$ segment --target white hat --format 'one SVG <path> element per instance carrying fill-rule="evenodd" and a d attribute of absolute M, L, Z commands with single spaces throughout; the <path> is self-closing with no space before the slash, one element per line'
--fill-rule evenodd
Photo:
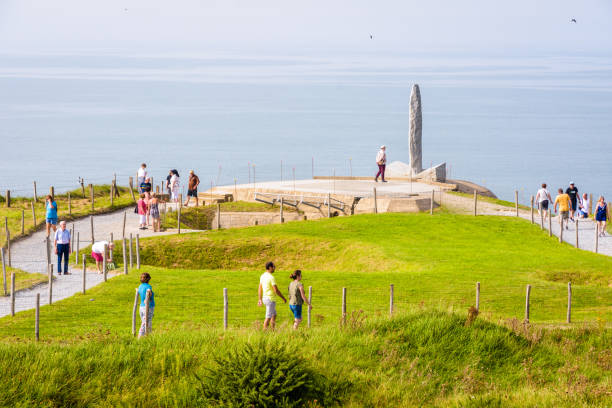
<path fill-rule="evenodd" d="M 385 145 L 381 145 L 380 148 L 380 149 L 384 149 L 387 147 Z"/>
<path fill-rule="evenodd" d="M 570 181 L 569 184 L 571 185 L 572 184 L 576 184 L 572 181 Z"/>

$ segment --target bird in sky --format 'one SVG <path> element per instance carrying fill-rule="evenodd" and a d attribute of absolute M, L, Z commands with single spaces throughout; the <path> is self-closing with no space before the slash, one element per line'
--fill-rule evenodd
<path fill-rule="evenodd" d="M 573 23 L 577 23 L 576 19 L 574 18 L 573 18 L 569 21 Z"/>

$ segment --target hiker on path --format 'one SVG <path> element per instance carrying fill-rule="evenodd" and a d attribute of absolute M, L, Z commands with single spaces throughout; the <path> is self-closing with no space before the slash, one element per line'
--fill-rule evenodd
<path fill-rule="evenodd" d="M 52 228 L 55 233 L 57 230 L 57 223 L 58 217 L 57 210 L 58 212 L 58 207 L 56 202 L 51 195 L 47 195 L 45 200 L 46 212 L 46 233 L 47 239 L 50 235 L 50 229 Z"/>
<path fill-rule="evenodd" d="M 92 246 L 92 251 L 91 256 L 96 262 L 97 269 L 99 274 L 103 273 L 102 266 L 103 268 L 103 260 L 107 255 L 104 250 L 105 244 L 108 251 L 114 249 L 114 245 L 112 242 L 104 241 L 97 241 Z M 110 258 L 106 260 L 110 262 Z"/>
<path fill-rule="evenodd" d="M 139 192 L 139 193 L 143 193 L 141 186 L 141 184 L 145 182 L 145 180 L 147 177 L 146 163 L 142 163 L 140 168 L 138 169 L 137 174 L 137 184 Z"/>
<path fill-rule="evenodd" d="M 562 229 L 565 222 L 565 228 L 568 229 L 569 217 L 569 213 L 572 208 L 572 204 L 570 198 L 568 194 L 564 193 L 562 188 L 558 188 L 558 194 L 556 198 L 554 208 L 556 212 L 559 205 L 559 214 L 561 221 L 561 227 Z"/>
<path fill-rule="evenodd" d="M 568 194 L 572 205 L 570 209 L 570 218 L 573 222 L 574 220 L 574 213 L 577 209 L 577 202 L 579 197 L 578 194 L 578 190 L 575 186 L 573 181 L 570 181 L 569 186 L 564 193 Z"/>
<path fill-rule="evenodd" d="M 296 270 L 289 276 L 292 281 L 289 285 L 289 307 L 294 317 L 294 322 L 293 329 L 298 329 L 299 325 L 302 320 L 302 306 L 305 302 L 311 310 L 312 306 L 309 302 L 304 292 L 304 288 L 301 282 L 302 276 L 301 270 Z"/>
<path fill-rule="evenodd" d="M 139 199 L 137 203 L 137 209 L 139 216 L 139 229 L 143 230 L 148 228 L 147 227 L 147 217 L 148 207 L 145 194 L 141 194 Z"/>
<path fill-rule="evenodd" d="M 168 195 L 168 200 L 172 199 L 171 198 L 172 193 L 171 188 L 171 180 L 173 173 L 173 171 L 169 169 L 169 173 L 167 177 L 166 178 L 166 183 L 165 185 L 166 191 Z"/>
<path fill-rule="evenodd" d="M 588 218 L 589 216 L 589 210 L 590 202 L 587 194 L 585 193 L 584 193 L 581 200 L 579 204 L 577 216 L 580 218 Z"/>
<path fill-rule="evenodd" d="M 594 211 L 597 228 L 597 232 L 599 236 L 604 237 L 606 236 L 606 232 L 605 232 L 607 220 L 608 220 L 610 216 L 608 207 L 603 196 L 600 196 Z"/>
<path fill-rule="evenodd" d="M 141 325 L 139 330 L 138 339 L 150 333 L 152 329 L 152 321 L 154 313 L 155 302 L 152 287 L 149 283 L 151 279 L 150 273 L 141 273 L 140 280 L 141 283 L 138 288 L 138 291 L 140 299 L 140 303 L 139 312 L 141 320 Z M 146 303 L 145 305 L 147 290 L 150 290 L 149 306 L 148 315 L 146 313 Z"/>
<path fill-rule="evenodd" d="M 64 275 L 69 274 L 68 269 L 69 258 L 70 250 L 70 246 L 71 238 L 70 231 L 66 229 L 66 221 L 60 221 L 60 229 L 56 230 L 54 240 L 55 253 L 58 257 L 57 266 L 57 270 L 58 276 L 62 274 L 61 267 L 62 261 L 62 257 L 64 262 Z"/>
<path fill-rule="evenodd" d="M 378 166 L 378 172 L 375 177 L 375 182 L 378 182 L 378 177 L 381 176 L 382 182 L 386 182 L 384 174 L 385 173 L 386 161 L 386 146 L 382 145 L 376 157 L 376 162 Z"/>
<path fill-rule="evenodd" d="M 277 316 L 276 307 L 276 298 L 277 294 L 286 304 L 287 301 L 278 288 L 273 274 L 275 270 L 275 266 L 273 262 L 266 262 L 266 271 L 261 275 L 258 290 L 258 306 L 265 305 L 266 309 L 265 318 L 263 325 L 265 331 L 268 327 L 275 328 L 276 314 Z"/>
<path fill-rule="evenodd" d="M 187 195 L 187 199 L 184 204 L 184 206 L 188 206 L 191 197 L 195 197 L 195 206 L 198 207 L 198 193 L 197 188 L 200 184 L 200 180 L 193 170 L 189 170 L 189 175 L 188 188 Z"/>
<path fill-rule="evenodd" d="M 175 169 L 173 170 L 172 171 L 172 176 L 170 180 L 171 196 L 172 201 L 176 203 L 178 203 L 180 187 L 180 179 L 178 171 Z"/>
<path fill-rule="evenodd" d="M 153 222 L 153 226 L 154 232 L 160 232 L 161 227 L 160 216 L 158 201 L 157 194 L 152 192 L 151 198 L 148 205 L 150 216 Z"/>
<path fill-rule="evenodd" d="M 146 221 L 146 225 L 151 225 L 150 219 L 150 215 L 148 205 L 150 200 L 152 189 L 152 185 L 151 180 L 148 176 L 143 183 L 141 183 L 140 187 L 142 194 L 144 194 L 144 198 L 146 205 L 147 203 Z"/>
<path fill-rule="evenodd" d="M 535 200 L 538 206 L 538 210 L 539 214 L 543 216 L 545 220 L 547 216 L 550 216 L 550 213 L 548 209 L 549 206 L 552 202 L 552 198 L 549 192 L 546 187 L 547 187 L 547 183 L 542 183 L 541 186 L 536 195 Z"/>

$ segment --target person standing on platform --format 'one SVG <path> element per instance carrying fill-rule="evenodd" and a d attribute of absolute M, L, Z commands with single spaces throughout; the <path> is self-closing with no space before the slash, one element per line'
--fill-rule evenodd
<path fill-rule="evenodd" d="M 57 265 L 57 269 L 58 275 L 62 275 L 62 269 L 61 267 L 63 258 L 64 264 L 64 275 L 69 274 L 68 269 L 69 258 L 70 250 L 70 246 L 71 238 L 70 231 L 66 229 L 66 221 L 60 221 L 60 229 L 56 230 L 54 240 L 55 253 L 58 257 Z"/>
<path fill-rule="evenodd" d="M 378 172 L 375 177 L 375 182 L 378 182 L 378 178 L 380 175 L 382 182 L 386 182 L 385 178 L 386 156 L 386 146 L 382 145 L 376 157 L 376 162 L 378 166 Z"/>
<path fill-rule="evenodd" d="M 559 215 L 561 219 L 560 225 L 562 229 L 564 224 L 566 229 L 568 229 L 568 223 L 569 213 L 572 209 L 571 202 L 569 195 L 563 192 L 563 188 L 558 188 L 558 194 L 556 198 L 554 208 L 556 212 L 559 205 Z"/>
<path fill-rule="evenodd" d="M 137 184 L 139 193 L 143 193 L 141 186 L 141 184 L 145 182 L 145 178 L 146 179 L 148 174 L 146 168 L 146 163 L 142 163 L 140 168 L 138 169 L 137 176 Z"/>
<path fill-rule="evenodd" d="M 50 235 L 50 229 L 52 228 L 55 233 L 57 230 L 58 211 L 58 207 L 56 202 L 51 195 L 47 195 L 45 203 L 46 209 L 46 233 L 47 239 Z"/>
<path fill-rule="evenodd" d="M 542 183 L 541 187 L 538 191 L 536 195 L 535 200 L 538 206 L 538 212 L 546 219 L 549 214 L 548 207 L 552 202 L 552 198 L 547 188 L 547 183 Z"/>
<path fill-rule="evenodd" d="M 569 186 L 566 190 L 565 193 L 569 196 L 572 206 L 570 210 L 570 217 L 571 221 L 574 221 L 574 214 L 577 209 L 577 202 L 579 197 L 578 194 L 578 190 L 573 181 L 570 181 Z"/>
<path fill-rule="evenodd" d="M 195 206 L 198 207 L 198 193 L 197 189 L 200 183 L 199 177 L 195 174 L 193 170 L 189 170 L 189 176 L 188 187 L 187 198 L 183 206 L 188 206 L 191 197 L 195 197 Z"/>

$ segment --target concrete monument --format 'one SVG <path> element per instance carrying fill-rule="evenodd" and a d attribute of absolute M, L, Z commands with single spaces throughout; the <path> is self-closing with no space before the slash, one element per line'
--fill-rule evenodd
<path fill-rule="evenodd" d="M 409 151 L 410 167 L 412 171 L 412 174 L 417 175 L 423 170 L 422 165 L 422 114 L 420 90 L 418 84 L 414 84 L 412 88 L 410 100 L 409 127 Z"/>

